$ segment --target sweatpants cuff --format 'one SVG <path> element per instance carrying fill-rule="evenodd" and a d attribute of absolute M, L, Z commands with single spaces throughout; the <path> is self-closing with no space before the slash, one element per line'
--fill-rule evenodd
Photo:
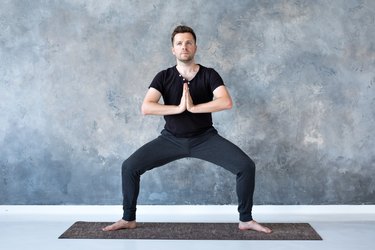
<path fill-rule="evenodd" d="M 242 222 L 246 222 L 254 220 L 253 219 L 253 218 L 251 214 L 243 214 L 245 215 L 240 215 L 239 221 L 240 220 Z"/>
<path fill-rule="evenodd" d="M 124 212 L 122 219 L 126 221 L 132 221 L 136 220 L 136 215 L 134 213 L 130 213 Z"/>

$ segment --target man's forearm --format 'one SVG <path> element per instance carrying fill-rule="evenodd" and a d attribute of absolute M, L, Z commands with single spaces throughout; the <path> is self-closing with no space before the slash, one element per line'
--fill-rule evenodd
<path fill-rule="evenodd" d="M 172 115 L 181 113 L 185 110 L 182 107 L 174 105 L 166 105 L 158 103 L 154 103 L 150 102 L 151 103 L 143 103 L 142 106 L 141 110 L 143 115 Z"/>
<path fill-rule="evenodd" d="M 195 105 L 191 103 L 189 104 L 187 108 L 189 112 L 194 113 L 208 113 L 217 112 L 222 110 L 231 109 L 232 107 L 232 102 L 230 99 L 226 98 L 217 98 L 212 101 L 205 103 Z"/>

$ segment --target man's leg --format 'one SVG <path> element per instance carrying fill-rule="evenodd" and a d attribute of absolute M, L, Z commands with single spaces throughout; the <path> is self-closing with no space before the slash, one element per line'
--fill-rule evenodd
<path fill-rule="evenodd" d="M 240 216 L 240 221 L 239 228 L 243 230 L 247 230 L 249 229 L 269 233 L 272 231 L 254 221 L 252 215 L 253 197 L 255 182 L 255 164 L 242 150 L 231 142 L 222 137 L 214 130 L 198 138 L 192 140 L 192 145 L 191 156 L 211 162 L 226 169 L 236 175 L 236 189 L 238 200 L 238 209 Z"/>
<path fill-rule="evenodd" d="M 130 229 L 136 227 L 136 207 L 140 186 L 140 176 L 147 171 L 166 164 L 170 162 L 187 156 L 187 150 L 185 150 L 180 140 L 174 140 L 174 136 L 165 135 L 164 134 L 141 147 L 122 163 L 122 181 L 123 203 L 123 216 L 121 220 L 103 229 L 104 231 L 109 231 L 127 228 Z"/>

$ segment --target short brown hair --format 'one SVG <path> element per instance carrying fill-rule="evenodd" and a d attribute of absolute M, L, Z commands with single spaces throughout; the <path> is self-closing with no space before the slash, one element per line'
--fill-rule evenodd
<path fill-rule="evenodd" d="M 173 46 L 173 44 L 175 35 L 181 33 L 191 33 L 194 39 L 194 40 L 196 44 L 196 37 L 195 33 L 192 28 L 187 26 L 181 25 L 179 26 L 177 26 L 174 30 L 171 36 L 171 41 Z"/>

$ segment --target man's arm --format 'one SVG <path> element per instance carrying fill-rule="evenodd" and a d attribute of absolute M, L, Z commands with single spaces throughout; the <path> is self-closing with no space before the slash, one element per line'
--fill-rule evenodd
<path fill-rule="evenodd" d="M 182 96 L 180 105 L 167 105 L 161 104 L 159 103 L 161 96 L 161 94 L 157 89 L 150 87 L 145 96 L 141 109 L 142 114 L 147 115 L 170 115 L 177 114 L 181 113 L 186 110 L 186 100 L 185 102 L 186 96 L 186 91 L 184 91 Z"/>
<path fill-rule="evenodd" d="M 212 101 L 205 103 L 194 105 L 193 101 L 188 90 L 187 91 L 186 95 L 187 101 L 187 110 L 192 113 L 208 113 L 215 112 L 228 109 L 231 109 L 233 104 L 232 101 L 231 97 L 227 89 L 224 85 L 218 87 L 213 91 L 214 97 Z"/>

